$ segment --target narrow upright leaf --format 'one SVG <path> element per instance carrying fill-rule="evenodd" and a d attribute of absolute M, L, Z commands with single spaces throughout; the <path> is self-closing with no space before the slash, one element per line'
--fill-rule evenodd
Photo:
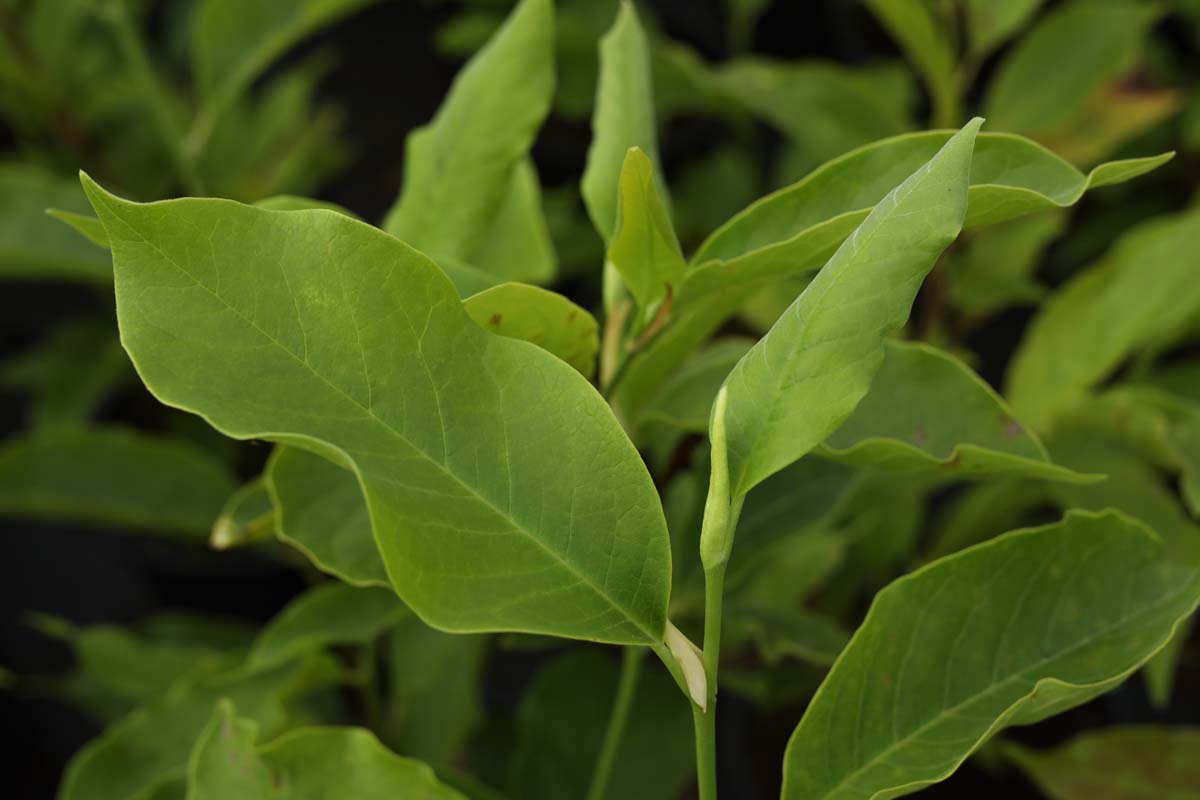
<path fill-rule="evenodd" d="M 353 219 L 320 211 L 270 212 L 223 200 L 182 200 L 135 205 L 84 181 L 113 244 L 118 314 L 123 340 L 144 381 L 163 402 L 199 412 L 234 438 L 264 438 L 306 448 L 351 468 L 363 489 L 376 538 L 393 585 L 407 604 L 433 626 L 456 631 L 512 630 L 634 644 L 662 641 L 669 592 L 670 552 L 662 509 L 645 466 L 605 402 L 574 369 L 531 344 L 489 334 L 469 319 L 449 281 L 431 262 L 401 242 Z"/>
<path fill-rule="evenodd" d="M 670 293 L 683 277 L 686 263 L 656 182 L 654 164 L 640 148 L 632 147 L 628 152 L 620 173 L 616 223 L 606 258 L 620 274 L 640 309 L 650 308 Z"/>
<path fill-rule="evenodd" d="M 554 83 L 554 8 L 551 0 L 522 0 L 488 43 L 460 72 L 431 124 L 410 135 L 406 149 L 405 182 L 399 198 L 383 225 L 388 232 L 435 257 L 446 256 L 471 263 L 510 193 L 518 171 L 550 107 Z"/>
<path fill-rule="evenodd" d="M 260 726 L 252 719 L 239 718 L 234 704 L 223 699 L 196 742 L 189 760 L 187 800 L 318 800 L 322 798 L 344 797 L 359 800 L 394 800 L 402 797 L 423 800 L 465 800 L 462 795 L 439 782 L 429 766 L 390 752 L 367 729 L 346 727 L 304 728 L 290 732 L 262 747 L 256 744 Z"/>
<path fill-rule="evenodd" d="M 956 135 L 930 161 L 892 191 L 833 256 L 819 274 L 763 339 L 741 360 L 725 382 L 729 392 L 728 437 L 731 485 L 734 496 L 743 495 L 765 478 L 804 455 L 841 424 L 865 394 L 884 356 L 883 341 L 886 334 L 904 323 L 917 290 L 942 250 L 957 236 L 966 213 L 968 179 L 975 136 L 982 121 L 977 118 Z"/>
<path fill-rule="evenodd" d="M 1180 621 L 1193 611 L 1200 597 L 1200 570 L 1165 560 L 1160 543 L 1148 529 L 1116 512 L 1073 512 L 1056 524 L 1011 533 L 936 562 L 890 585 L 878 594 L 866 618 L 820 688 L 790 740 L 784 761 L 784 800 L 882 800 L 911 793 L 947 777 L 990 736 L 1005 726 L 1028 724 L 1080 704 L 1118 685 L 1165 644 Z"/>
<path fill-rule="evenodd" d="M 581 192 L 594 226 L 606 241 L 611 240 L 616 227 L 619 177 L 629 148 L 638 147 L 655 166 L 659 164 L 649 49 L 647 40 L 632 3 L 622 0 L 616 21 L 600 43 L 600 70 L 592 122 L 593 136 L 581 185 Z M 658 194 L 665 202 L 667 195 L 661 183 Z"/>

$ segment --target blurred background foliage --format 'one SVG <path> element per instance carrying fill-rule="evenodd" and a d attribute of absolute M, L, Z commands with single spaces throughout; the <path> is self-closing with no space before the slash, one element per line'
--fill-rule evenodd
<path fill-rule="evenodd" d="M 109 254 L 61 222 L 89 212 L 75 175 L 80 168 L 125 197 L 148 200 L 193 193 L 253 202 L 290 195 L 318 197 L 379 223 L 403 180 L 406 135 L 431 118 L 459 66 L 484 43 L 512 7 L 510 0 L 0 0 L 0 382 L 4 441 L 0 442 L 0 511 L 4 520 L 0 677 L 14 689 L 0 697 L 9 744 L 4 751 L 12 797 L 50 797 L 66 759 L 104 723 L 163 691 L 165 677 L 223 661 L 250 646 L 253 630 L 316 578 L 303 556 L 275 542 L 219 555 L 203 547 L 211 535 L 257 537 L 268 510 L 231 493 L 261 471 L 268 448 L 225 440 L 194 417 L 158 406 L 141 387 L 116 337 Z M 1200 4 L 1197 0 L 645 0 L 637 8 L 650 32 L 660 146 L 676 228 L 686 253 L 746 204 L 858 146 L 905 132 L 959 125 L 976 110 L 988 118 L 988 130 L 1030 136 L 1084 170 L 1104 160 L 1175 150 L 1175 160 L 1138 180 L 1088 195 L 1078 205 L 967 234 L 946 256 L 919 297 L 909 333 L 956 353 L 998 388 L 1036 306 L 1110 249 L 1122 231 L 1158 216 L 1196 207 L 1200 170 Z M 757 575 L 757 592 L 787 588 L 801 603 L 812 596 L 841 626 L 801 617 L 787 636 L 765 621 L 731 637 L 758 655 L 728 668 L 734 700 L 722 703 L 726 740 L 740 742 L 721 767 L 740 797 L 769 797 L 777 790 L 779 756 L 796 713 L 877 586 L 915 564 L 1049 513 L 1064 501 L 1003 481 L 961 486 L 846 480 L 826 474 L 825 499 L 841 497 L 820 525 L 854 534 L 810 536 Z M 459 762 L 469 740 L 472 770 L 483 779 L 553 795 L 554 777 L 537 774 L 528 753 L 553 748 L 571 714 L 553 723 L 539 709 L 573 705 L 577 719 L 606 714 L 608 692 L 571 693 L 570 676 L 587 675 L 595 687 L 615 685 L 615 663 L 588 650 L 548 655 L 546 643 L 514 637 L 444 637 L 409 619 L 387 641 L 416 665 L 397 678 L 388 708 L 365 710 L 336 690 L 312 716 L 374 717 L 390 744 L 440 763 Z M 1152 376 L 1173 400 L 1110 396 L 1057 435 L 1050 451 L 1067 466 L 1121 475 L 1128 499 L 1110 486 L 1065 488 L 1072 506 L 1119 504 L 1157 526 L 1197 532 L 1195 348 L 1200 312 L 1193 304 L 1189 317 L 1117 354 L 1120 377 Z M 579 194 L 598 71 L 597 44 L 617 14 L 617 0 L 561 0 L 557 5 L 557 83 L 553 111 L 532 150 L 556 269 L 543 280 L 589 308 L 600 305 L 603 245 L 589 223 Z M 1161 711 L 1171 678 L 1158 678 L 1156 712 L 1141 683 L 1020 736 L 1037 745 L 1100 721 L 1200 720 L 1200 651 L 1180 638 L 1175 703 Z M 1013 770 L 974 785 L 995 761 L 985 754 L 928 796 L 1024 796 L 1033 789 Z M 804 284 L 770 285 L 745 305 L 727 333 L 761 334 Z M 690 478 L 674 482 L 666 500 L 674 531 L 704 494 Z M 651 699 L 642 704 L 650 727 L 680 723 Z M 1194 223 L 1169 256 L 1197 262 Z M 324 680 L 306 673 L 281 679 L 274 692 Z M 671 470 L 677 442 L 669 440 L 651 456 Z"/>

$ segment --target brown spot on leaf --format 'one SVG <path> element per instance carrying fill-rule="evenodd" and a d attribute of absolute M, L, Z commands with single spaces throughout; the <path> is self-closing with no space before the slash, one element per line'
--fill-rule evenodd
<path fill-rule="evenodd" d="M 924 428 L 918 427 L 913 432 L 911 437 L 913 442 L 918 445 L 922 445 L 928 441 L 928 434 Z"/>
<path fill-rule="evenodd" d="M 567 318 L 567 322 L 570 323 L 575 320 L 577 316 L 577 311 L 573 310 L 569 312 Z"/>
<path fill-rule="evenodd" d="M 494 313 L 488 320 L 488 324 L 495 326 L 500 324 L 502 320 L 502 315 L 499 313 Z"/>

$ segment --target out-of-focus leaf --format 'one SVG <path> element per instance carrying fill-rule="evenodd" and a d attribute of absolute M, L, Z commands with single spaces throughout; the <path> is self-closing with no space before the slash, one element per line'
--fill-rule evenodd
<path fill-rule="evenodd" d="M 1146 34 L 1161 14 L 1161 8 L 1151 4 L 1121 0 L 1098 3 L 1091 0 L 1072 0 L 1047 13 L 1003 60 L 990 84 L 984 102 L 984 114 L 997 129 L 1023 134 L 1047 143 L 1055 139 L 1058 132 L 1075 125 L 1091 103 L 1136 63 Z M 1038 86 L 1037 92 L 1029 92 L 1029 86 Z"/>
<path fill-rule="evenodd" d="M 996 476 L 1023 477 L 1074 482 L 1090 482 L 1101 478 L 1078 473 L 1052 463 L 1039 439 L 1015 418 L 1005 402 L 973 370 L 949 354 L 924 344 L 892 341 L 885 342 L 883 361 L 868 390 L 848 418 L 823 442 L 818 454 L 862 468 L 924 472 L 975 478 Z"/>
<path fill-rule="evenodd" d="M 384 740 L 399 752 L 439 766 L 457 763 L 468 738 L 483 720 L 481 671 L 489 637 L 469 634 L 449 634 L 432 629 L 413 616 L 399 624 L 390 637 L 388 646 L 390 691 L 387 699 Z"/>
<path fill-rule="evenodd" d="M 752 643 L 769 665 L 788 658 L 797 659 L 816 666 L 831 666 L 849 640 L 849 635 L 834 621 L 818 613 L 799 608 L 779 607 L 749 607 L 734 605 L 730 610 L 726 623 L 728 642 L 723 635 L 723 646 L 735 647 L 744 643 Z"/>
<path fill-rule="evenodd" d="M 554 81 L 554 8 L 550 0 L 522 0 L 486 46 L 462 69 L 431 123 L 410 135 L 406 147 L 405 181 L 401 194 L 384 222 L 384 229 L 422 251 L 471 263 L 488 239 L 502 209 L 516 191 L 523 203 L 535 199 L 528 165 L 521 166 L 550 107 Z M 507 270 L 528 269 L 529 265 L 508 263 Z M 504 272 L 504 278 L 539 277 Z"/>
<path fill-rule="evenodd" d="M 649 311 L 672 292 L 682 278 L 686 267 L 681 248 L 672 225 L 663 197 L 659 196 L 655 168 L 650 159 L 640 148 L 631 147 L 627 152 L 619 178 L 616 221 L 607 254 L 607 261 L 621 276 L 639 308 Z"/>
<path fill-rule="evenodd" d="M 557 267 L 557 257 L 549 228 L 543 212 L 541 190 L 537 173 L 531 159 L 527 157 L 515 165 L 508 190 L 482 242 L 470 259 L 471 264 L 486 274 L 495 278 L 544 284 L 553 280 Z"/>
<path fill-rule="evenodd" d="M 1116 726 L 1083 733 L 1057 748 L 1046 751 L 1036 751 L 1011 743 L 1005 745 L 1004 753 L 1049 799 L 1058 800 L 1200 800 L 1200 765 L 1194 756 L 1200 749 L 1200 727 Z"/>
<path fill-rule="evenodd" d="M 663 384 L 661 390 L 647 406 L 640 417 L 641 424 L 664 424 L 691 432 L 700 433 L 707 429 L 712 403 L 719 389 L 734 366 L 754 344 L 753 340 L 741 337 L 722 338 L 697 353 Z"/>
<path fill-rule="evenodd" d="M 1012 533 L 941 560 L 885 588 L 814 698 L 788 744 L 784 768 L 783 798 L 848 798 L 907 794 L 948 777 L 984 740 L 1004 726 L 1031 723 L 1080 704 L 1116 686 L 1165 644 L 1181 620 L 1193 611 L 1200 596 L 1200 570 L 1165 560 L 1160 543 L 1148 529 L 1116 512 L 1094 514 L 1073 511 L 1061 523 Z M 882 673 L 893 677 L 889 682 L 872 679 Z"/>
<path fill-rule="evenodd" d="M 969 486 L 945 503 L 934 525 L 931 542 L 925 557 L 931 561 L 949 555 L 1018 527 L 1031 511 L 1050 502 L 1053 489 L 1035 481 L 995 480 Z"/>
<path fill-rule="evenodd" d="M 517 721 L 518 748 L 513 765 L 513 795 L 528 800 L 556 800 L 586 796 L 618 684 L 617 662 L 594 650 L 575 650 L 553 659 L 537 673 L 520 705 Z M 677 689 L 663 670 L 643 668 L 639 673 L 636 692 L 604 797 L 608 800 L 659 800 L 677 795 L 694 770 L 694 754 L 689 738 L 690 722 L 687 704 L 680 702 Z"/>
<path fill-rule="evenodd" d="M 320 798 L 345 797 L 360 800 L 393 800 L 398 797 L 425 800 L 465 800 L 463 795 L 439 782 L 431 768 L 424 763 L 392 754 L 368 729 L 347 727 L 317 727 L 296 729 L 260 747 L 256 745 L 261 725 L 251 718 L 241 718 L 240 706 L 222 699 L 191 752 L 188 767 L 188 800 L 316 800 Z"/>
<path fill-rule="evenodd" d="M 964 0 L 963 7 L 966 18 L 966 29 L 969 52 L 975 59 L 980 60 L 1024 27 L 1043 5 L 1044 0 L 1004 0 L 1000 2 L 993 0 Z"/>
<path fill-rule="evenodd" d="M 140 800 L 184 778 L 192 745 L 204 729 L 219 698 L 231 699 L 245 717 L 256 720 L 268 735 L 275 735 L 289 724 L 284 704 L 297 694 L 329 679 L 329 665 L 327 661 L 299 660 L 257 673 L 236 672 L 198 679 L 183 679 L 171 687 L 164 696 L 135 710 L 84 746 L 69 762 L 58 795 L 59 800 Z"/>
<path fill-rule="evenodd" d="M 1106 88 L 1088 101 L 1073 120 L 1056 129 L 1037 134 L 1038 140 L 1073 163 L 1086 164 L 1096 163 L 1125 143 L 1154 128 L 1177 113 L 1183 104 L 1183 95 L 1175 90 L 1152 88 L 1116 84 Z"/>
<path fill-rule="evenodd" d="M 731 593 L 736 593 L 736 603 L 741 606 L 764 609 L 800 606 L 830 578 L 844 562 L 852 538 L 845 531 L 819 524 L 811 524 L 790 533 L 756 558 L 753 570 L 749 570 L 742 586 L 741 573 L 736 574 L 740 581 L 730 588 Z"/>
<path fill-rule="evenodd" d="M 288 604 L 258 636 L 246 662 L 246 669 L 255 671 L 269 669 L 301 655 L 335 643 L 366 643 L 385 632 L 411 613 L 390 590 L 379 587 L 356 587 L 331 581 L 309 590 Z"/>
<path fill-rule="evenodd" d="M 982 121 L 977 119 L 948 141 L 943 149 L 890 193 L 835 254 L 767 335 L 747 353 L 727 378 L 728 408 L 725 421 L 729 458 L 730 490 L 737 499 L 770 475 L 806 454 L 839 426 L 866 393 L 883 357 L 883 341 L 887 332 L 904 324 L 917 289 L 943 249 L 957 236 L 966 213 L 968 178 L 976 133 Z"/>
<path fill-rule="evenodd" d="M 406 603 L 431 625 L 462 632 L 509 630 L 633 644 L 657 644 L 664 634 L 670 575 L 669 541 L 657 494 L 644 464 L 603 398 L 574 369 L 537 347 L 486 333 L 469 318 L 447 278 L 430 261 L 395 238 L 341 215 L 321 211 L 271 212 L 221 200 L 184 199 L 143 205 L 121 200 L 88 181 L 87 188 L 113 243 L 118 318 L 124 343 L 148 387 L 164 402 L 195 411 L 233 438 L 264 438 L 316 451 L 353 470 L 361 486 L 391 582 Z M 531 446 L 553 440 L 554 448 Z"/>
<path fill-rule="evenodd" d="M 496 334 L 533 343 L 577 369 L 586 379 L 593 377 L 599 345 L 598 324 L 591 314 L 562 295 L 527 284 L 504 283 L 468 297 L 463 302 L 465 310 L 479 325 Z"/>
<path fill-rule="evenodd" d="M 283 541 L 304 552 L 317 567 L 352 585 L 363 586 L 389 586 L 388 577 L 373 534 L 368 509 L 357 481 L 351 472 L 321 457 L 293 447 L 278 446 L 269 459 L 264 477 L 276 509 L 276 535 Z"/>
<path fill-rule="evenodd" d="M 993 227 L 976 231 L 966 240 L 966 247 L 948 255 L 944 268 L 949 281 L 949 297 L 954 306 L 970 318 L 977 320 L 988 316 L 1011 305 L 1038 303 L 1048 290 L 1036 281 L 1034 274 L 1038 261 L 1047 247 L 1063 230 L 1066 221 L 1063 212 L 1051 211 L 1009 221 Z"/>
<path fill-rule="evenodd" d="M 921 75 L 930 93 L 934 114 L 934 128 L 960 125 L 958 89 L 956 71 L 957 58 L 953 19 L 948 17 L 946 10 L 924 0 L 865 0 L 865 4 L 870 8 L 903 50 L 907 58 Z"/>
<path fill-rule="evenodd" d="M 113 391 L 133 378 L 133 370 L 110 324 L 100 324 L 92 320 L 81 320 L 60 327 L 36 347 L 0 364 L 0 385 L 28 392 L 30 397 L 28 423 L 33 427 L 83 423 L 93 416 Z"/>
<path fill-rule="evenodd" d="M 617 221 L 619 177 L 629 149 L 637 146 L 653 164 L 659 199 L 669 208 L 669 197 L 663 184 L 658 154 L 654 98 L 648 43 L 632 3 L 625 2 L 621 5 L 612 27 L 605 35 L 600 44 L 600 67 L 592 125 L 592 141 L 588 151 L 586 168 L 581 182 L 581 192 L 594 226 L 606 242 L 612 239 Z"/>
<path fill-rule="evenodd" d="M 86 214 L 86 201 L 72 180 L 58 178 L 30 164 L 0 164 L 0 278 L 9 280 L 78 281 L 106 286 L 111 284 L 112 271 L 104 252 L 82 236 L 66 231 L 60 222 L 47 216 L 46 210 L 52 208 L 75 214 Z"/>
<path fill-rule="evenodd" d="M 756 165 L 745 151 L 733 146 L 724 146 L 714 150 L 702 157 L 691 161 L 684 167 L 673 190 L 675 227 L 685 247 L 699 242 L 732 215 L 752 201 L 757 194 L 758 181 Z"/>
<path fill-rule="evenodd" d="M 1196 281 L 1191 257 L 1200 245 L 1200 210 L 1154 219 L 1127 232 L 1099 263 L 1092 265 L 1068 282 L 1045 305 L 1031 324 L 1009 367 L 1006 393 L 1018 415 L 1039 430 L 1047 426 L 1056 413 L 1082 397 L 1086 390 L 1112 372 L 1133 350 L 1173 330 L 1200 307 L 1200 281 Z"/>
<path fill-rule="evenodd" d="M 0 450 L 0 513 L 136 529 L 145 532 L 203 542 L 223 504 L 235 485 L 225 466 L 207 452 L 185 442 L 142 434 L 128 429 L 112 427 L 86 429 L 48 428 L 8 439 Z"/>
<path fill-rule="evenodd" d="M 242 485 L 229 497 L 213 525 L 209 540 L 210 547 L 220 550 L 240 546 L 270 535 L 274 528 L 275 507 L 263 477 L 258 477 Z"/>

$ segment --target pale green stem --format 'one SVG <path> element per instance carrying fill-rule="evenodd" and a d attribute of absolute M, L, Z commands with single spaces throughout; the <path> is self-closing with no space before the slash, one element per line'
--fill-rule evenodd
<path fill-rule="evenodd" d="M 636 692 L 641 663 L 645 650 L 639 646 L 629 646 L 624 649 L 621 672 L 617 690 L 604 739 L 593 773 L 586 800 L 602 800 L 606 793 L 613 768 Z"/>

